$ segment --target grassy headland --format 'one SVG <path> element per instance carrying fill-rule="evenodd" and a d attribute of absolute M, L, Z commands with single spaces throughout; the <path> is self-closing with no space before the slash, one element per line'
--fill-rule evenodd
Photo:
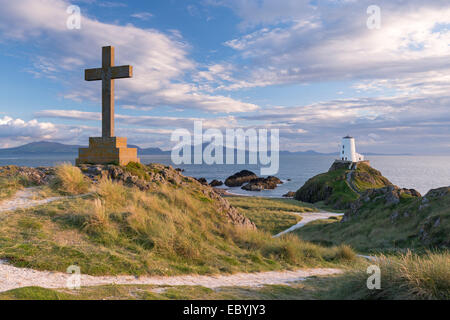
<path fill-rule="evenodd" d="M 84 274 L 103 275 L 131 274 L 136 275 L 171 275 L 193 273 L 201 274 L 263 271 L 303 267 L 347 265 L 355 257 L 348 254 L 347 246 L 326 248 L 303 241 L 291 234 L 274 240 L 271 233 L 230 222 L 230 214 L 238 221 L 245 221 L 244 217 L 230 209 L 227 202 L 214 193 L 212 189 L 180 174 L 171 168 L 160 165 L 145 166 L 137 164 L 126 168 L 110 168 L 120 173 L 125 182 L 111 180 L 102 173 L 92 183 L 86 184 L 80 170 L 66 165 L 58 168 L 52 186 L 57 193 L 70 194 L 91 193 L 81 198 L 69 198 L 38 207 L 14 211 L 2 214 L 0 228 L 0 259 L 5 259 L 15 266 L 54 271 L 65 271 L 69 265 L 79 265 Z M 142 184 L 144 188 L 138 188 L 135 184 Z"/>
<path fill-rule="evenodd" d="M 442 188 L 430 192 L 423 197 L 412 197 L 407 194 L 400 194 L 399 203 L 386 202 L 386 197 L 375 194 L 355 203 L 357 210 L 347 212 L 344 222 L 339 223 L 334 220 L 327 220 L 315 221 L 294 232 L 302 239 L 328 245 L 347 244 L 360 251 L 368 252 L 373 251 L 384 251 L 433 248 L 450 248 L 450 188 Z"/>
<path fill-rule="evenodd" d="M 354 171 L 344 167 L 331 168 L 328 172 L 318 175 L 310 179 L 296 192 L 295 199 L 301 201 L 312 203 L 321 202 L 326 206 L 335 209 L 347 209 L 353 201 L 357 200 L 360 192 L 370 189 L 385 187 L 391 184 L 380 172 L 364 163 L 360 163 Z"/>

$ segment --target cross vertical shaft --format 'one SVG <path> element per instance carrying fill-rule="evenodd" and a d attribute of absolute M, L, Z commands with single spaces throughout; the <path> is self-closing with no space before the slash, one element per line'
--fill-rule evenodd
<path fill-rule="evenodd" d="M 115 51 L 113 47 L 109 46 L 110 47 L 103 47 L 102 50 L 102 105 L 102 137 L 114 137 L 114 113 L 115 105 L 114 96 L 115 82 L 112 78 L 112 69 L 114 66 L 114 59 Z"/>

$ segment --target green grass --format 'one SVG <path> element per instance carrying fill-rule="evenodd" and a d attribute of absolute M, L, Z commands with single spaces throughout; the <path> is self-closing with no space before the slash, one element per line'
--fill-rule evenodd
<path fill-rule="evenodd" d="M 61 292 L 57 290 L 49 289 L 38 287 L 26 287 L 24 288 L 14 289 L 6 292 L 0 293 L 0 300 L 41 300 L 39 301 L 48 300 L 74 300 L 74 295 Z M 99 296 L 97 299 L 101 299 Z"/>
<path fill-rule="evenodd" d="M 140 178 L 145 180 L 149 180 L 150 178 L 150 176 L 146 167 L 146 166 L 140 163 L 132 162 L 131 162 L 125 166 L 124 169 L 128 172 Z"/>
<path fill-rule="evenodd" d="M 0 293 L 0 300 L 118 300 L 299 300 L 326 299 L 329 294 L 328 292 L 335 284 L 333 277 L 312 277 L 305 281 L 289 284 L 291 285 L 266 285 L 258 288 L 248 287 L 221 287 L 216 289 L 212 289 L 200 286 L 178 286 L 174 287 L 168 286 L 136 285 L 113 285 L 89 287 L 83 287 L 79 290 L 57 289 L 45 289 L 37 287 L 30 287 L 11 290 L 6 292 Z"/>
<path fill-rule="evenodd" d="M 272 234 L 276 234 L 296 224 L 301 221 L 301 217 L 293 213 L 315 212 L 317 210 L 311 206 L 295 200 L 289 199 L 257 198 L 253 197 L 241 197 L 231 196 L 226 199 L 243 214 L 246 216 L 256 224 L 257 228 L 268 232 Z"/>
<path fill-rule="evenodd" d="M 398 205 L 387 205 L 381 200 L 367 203 L 364 207 L 360 209 L 358 214 L 347 221 L 342 223 L 332 220 L 315 221 L 293 232 L 304 240 L 310 241 L 323 245 L 330 245 L 347 244 L 361 252 L 380 252 L 403 251 L 408 248 L 419 250 L 426 248 L 441 247 L 448 247 L 450 242 L 449 236 L 450 232 L 450 195 L 436 200 L 431 199 L 427 207 L 422 207 L 422 198 L 403 198 Z M 427 236 L 423 237 L 424 231 Z"/>
<path fill-rule="evenodd" d="M 348 257 L 342 255 L 342 247 L 325 248 L 303 241 L 292 235 L 274 239 L 271 234 L 262 230 L 250 230 L 232 225 L 216 201 L 211 198 L 211 190 L 189 179 L 180 184 L 164 183 L 154 184 L 151 190 L 146 192 L 104 179 L 90 189 L 93 193 L 85 197 L 54 202 L 44 206 L 15 211 L 4 215 L 0 225 L 0 259 L 5 259 L 15 266 L 44 270 L 65 272 L 67 267 L 74 264 L 80 266 L 83 274 L 100 275 L 114 275 L 123 274 L 146 275 L 209 274 L 216 273 L 251 272 L 321 266 L 344 266 L 354 263 Z M 299 211 L 298 207 L 289 202 L 280 201 L 284 209 Z"/>
<path fill-rule="evenodd" d="M 364 163 L 359 163 L 357 169 L 354 173 L 353 180 L 353 184 L 358 190 L 362 192 L 369 189 L 373 189 L 382 188 L 392 183 L 379 172 L 379 171 Z"/>
<path fill-rule="evenodd" d="M 366 285 L 368 276 L 366 268 L 359 268 L 342 276 L 338 277 L 332 291 L 330 291 L 330 298 L 341 299 L 376 300 L 421 299 L 433 299 L 450 300 L 450 253 L 447 251 L 440 253 L 428 253 L 421 255 L 417 255 L 410 252 L 396 257 L 392 256 L 387 257 L 383 256 L 379 257 L 376 262 L 367 263 L 367 265 L 375 264 L 380 268 L 381 274 L 381 289 L 377 290 L 369 290 Z"/>

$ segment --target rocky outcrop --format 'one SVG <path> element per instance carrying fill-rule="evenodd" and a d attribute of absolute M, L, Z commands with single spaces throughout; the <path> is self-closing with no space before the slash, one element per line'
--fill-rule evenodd
<path fill-rule="evenodd" d="M 275 189 L 278 185 L 283 183 L 279 178 L 271 176 L 270 176 L 266 178 L 259 178 L 251 180 L 251 181 L 242 187 L 243 190 L 250 191 L 258 191 Z"/>
<path fill-rule="evenodd" d="M 249 219 L 240 213 L 236 208 L 232 207 L 228 201 L 220 196 L 220 195 L 211 188 L 203 188 L 202 191 L 204 195 L 211 199 L 218 205 L 219 211 L 223 213 L 227 218 L 229 222 L 235 225 L 243 226 L 243 227 L 251 229 L 256 229 L 256 225 Z"/>
<path fill-rule="evenodd" d="M 294 197 L 296 193 L 292 191 L 290 191 L 288 192 L 281 197 L 288 198 L 294 198 Z"/>
<path fill-rule="evenodd" d="M 27 167 L 9 166 L 0 167 L 0 176 L 9 177 L 19 177 L 23 179 L 26 184 L 38 186 L 48 184 L 50 180 L 51 180 L 55 173 L 54 168 L 50 167 L 41 167 L 33 168 Z"/>
<path fill-rule="evenodd" d="M 209 185 L 212 187 L 218 187 L 223 185 L 224 183 L 221 181 L 217 180 L 213 180 Z"/>
<path fill-rule="evenodd" d="M 247 170 L 243 170 L 229 177 L 225 181 L 225 185 L 229 187 L 238 187 L 242 186 L 242 190 L 253 191 L 259 191 L 269 189 L 275 189 L 278 185 L 284 183 L 280 179 L 276 177 L 270 176 L 266 178 L 259 178 L 256 174 L 252 172 Z"/>
<path fill-rule="evenodd" d="M 208 185 L 208 183 L 206 179 L 207 178 L 194 178 L 203 185 Z"/>
<path fill-rule="evenodd" d="M 366 190 L 356 201 L 351 203 L 348 211 L 346 212 L 342 221 L 348 221 L 359 214 L 361 208 L 368 204 L 373 203 L 379 203 L 386 206 L 399 204 L 402 198 L 418 198 L 422 195 L 417 191 L 413 189 L 400 188 L 394 185 L 391 185 L 383 188 L 373 189 Z M 394 212 L 391 216 L 391 220 L 395 220 L 399 215 L 398 213 Z"/>
<path fill-rule="evenodd" d="M 383 176 L 381 172 L 365 164 L 361 163 L 362 164 L 358 164 L 357 168 L 352 172 L 351 177 L 351 181 L 358 181 L 360 185 L 377 186 L 388 186 L 393 185 L 387 178 Z"/>
<path fill-rule="evenodd" d="M 246 183 L 250 182 L 251 180 L 258 179 L 258 176 L 254 173 L 250 171 L 246 170 L 243 170 L 229 177 L 225 180 L 225 185 L 229 187 L 239 187 Z"/>
<path fill-rule="evenodd" d="M 324 183 L 315 177 L 308 180 L 303 187 L 296 192 L 295 199 L 303 202 L 314 203 L 327 200 L 333 193 L 333 188 L 330 184 Z"/>
<path fill-rule="evenodd" d="M 433 189 L 428 192 L 423 198 L 422 202 L 426 202 L 430 200 L 431 199 L 439 199 L 444 197 L 448 195 L 450 195 L 450 187 L 443 187 L 441 188 Z"/>
<path fill-rule="evenodd" d="M 430 190 L 421 200 L 419 208 L 419 212 L 423 212 L 431 214 L 421 224 L 419 228 L 418 237 L 423 244 L 429 246 L 450 248 L 450 220 L 449 222 L 450 214 L 450 187 L 439 188 Z"/>
<path fill-rule="evenodd" d="M 141 165 L 140 164 L 136 167 L 129 166 L 125 167 L 114 165 L 83 165 L 79 166 L 82 172 L 88 177 L 95 182 L 105 177 L 115 181 L 119 181 L 130 187 L 134 186 L 143 191 L 147 191 L 148 190 L 157 183 L 170 183 L 176 185 L 186 183 L 185 177 L 175 170 L 170 166 L 166 166 L 159 164 L 151 164 L 147 166 Z"/>

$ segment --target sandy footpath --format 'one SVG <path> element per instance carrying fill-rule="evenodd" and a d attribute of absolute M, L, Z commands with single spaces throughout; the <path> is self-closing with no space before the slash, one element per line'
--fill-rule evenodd
<path fill-rule="evenodd" d="M 145 277 L 123 276 L 101 276 L 97 277 L 85 275 L 81 275 L 81 286 L 93 286 L 113 284 L 122 285 L 156 285 L 179 286 L 202 286 L 214 289 L 219 287 L 232 286 L 257 287 L 264 285 L 287 284 L 304 280 L 308 277 L 338 274 L 342 272 L 341 270 L 328 268 L 317 268 L 313 269 L 304 269 L 292 271 L 276 271 L 256 273 L 241 273 L 229 275 L 218 275 L 212 276 L 190 275 L 167 277 Z M 68 283 L 73 283 L 73 276 L 63 273 L 40 271 L 22 268 L 17 268 L 9 265 L 3 261 L 0 261 L 0 292 L 22 287 L 35 286 L 47 288 L 66 288 Z"/>
<path fill-rule="evenodd" d="M 297 224 L 274 236 L 274 237 L 278 237 L 284 234 L 291 232 L 304 226 L 310 222 L 317 220 L 327 219 L 331 217 L 335 217 L 342 216 L 344 215 L 339 213 L 321 212 L 308 212 L 306 213 L 297 213 L 297 215 L 301 216 L 302 220 Z"/>
<path fill-rule="evenodd" d="M 0 202 L 0 213 L 3 212 L 12 211 L 20 209 L 24 209 L 38 206 L 61 200 L 68 199 L 73 199 L 90 195 L 86 194 L 74 196 L 67 196 L 46 198 L 46 199 L 35 200 L 37 197 L 39 188 L 38 190 L 37 186 L 32 188 L 27 188 L 19 191 L 15 194 L 13 198 L 4 200 Z"/>

